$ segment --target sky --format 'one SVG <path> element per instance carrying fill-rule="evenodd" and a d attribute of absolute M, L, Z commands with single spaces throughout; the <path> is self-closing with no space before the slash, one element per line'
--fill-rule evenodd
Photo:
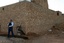
<path fill-rule="evenodd" d="M 48 0 L 48 3 L 49 7 L 48 5 L 49 9 L 51 9 L 57 11 L 61 11 L 64 15 L 64 0 Z"/>
<path fill-rule="evenodd" d="M 55 11 L 62 11 L 60 12 L 64 13 L 64 0 L 48 0 L 48 5 L 49 9 L 51 9 Z M 19 0 L 0 0 L 0 7 L 8 5 L 19 2 Z M 24 0 L 20 0 L 22 1 Z"/>

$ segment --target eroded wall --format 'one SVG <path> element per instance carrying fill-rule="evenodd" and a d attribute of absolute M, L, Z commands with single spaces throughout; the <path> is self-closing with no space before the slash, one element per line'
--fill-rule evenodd
<path fill-rule="evenodd" d="M 57 14 L 58 13 L 52 10 L 50 10 L 46 8 L 40 6 L 32 2 L 21 2 L 7 6 L 3 7 L 4 9 L 4 11 L 1 7 L 0 10 L 0 21 L 1 27 L 1 31 L 7 32 L 8 28 L 8 26 L 7 25 L 10 19 L 13 19 L 14 23 L 14 33 L 17 34 L 17 30 L 16 27 L 20 25 L 22 26 L 22 30 L 27 34 L 29 32 L 33 32 L 37 34 L 45 33 L 47 31 L 54 25 L 55 25 L 56 22 L 59 21 L 59 17 L 62 15 L 58 16 Z"/>

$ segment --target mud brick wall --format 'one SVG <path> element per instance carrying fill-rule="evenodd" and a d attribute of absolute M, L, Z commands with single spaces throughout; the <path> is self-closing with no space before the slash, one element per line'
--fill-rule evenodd
<path fill-rule="evenodd" d="M 47 0 L 31 0 L 32 2 L 41 6 L 47 9 L 48 9 L 48 4 Z"/>
<path fill-rule="evenodd" d="M 36 34 L 44 33 L 49 29 L 55 24 L 57 20 L 60 20 L 58 19 L 59 17 L 58 15 L 57 17 L 57 12 L 54 11 L 40 6 L 41 5 L 38 5 L 32 2 L 20 2 L 18 3 L 17 3 L 3 7 L 0 8 L 0 21 L 1 27 L 1 31 L 6 32 L 7 32 L 7 28 L 8 29 L 7 25 L 10 19 L 13 19 L 14 23 L 14 33 L 17 34 L 17 30 L 16 27 L 20 25 L 22 26 L 22 30 L 27 34 L 29 32 L 38 33 Z M 4 11 L 3 9 L 4 7 Z"/>
<path fill-rule="evenodd" d="M 25 13 L 26 7 L 26 3 L 20 3 L 22 4 L 18 3 L 16 3 L 8 6 L 4 6 L 4 9 L 3 11 L 2 9 L 3 7 L 1 8 L 0 17 L 1 31 L 6 32 L 7 32 L 8 26 L 7 25 L 10 19 L 13 19 L 14 23 L 14 32 L 16 35 L 17 31 L 16 27 L 20 25 L 21 25 L 24 30 L 26 28 L 25 19 L 25 15 L 26 17 Z"/>

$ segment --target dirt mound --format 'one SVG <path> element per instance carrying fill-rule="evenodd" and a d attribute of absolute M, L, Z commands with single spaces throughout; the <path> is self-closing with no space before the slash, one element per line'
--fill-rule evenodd
<path fill-rule="evenodd" d="M 64 33 L 64 23 L 59 23 L 61 24 L 57 24 L 53 26 L 52 27 L 49 31 L 49 33 L 54 34 L 59 34 Z"/>
<path fill-rule="evenodd" d="M 34 38 L 39 36 L 40 35 L 33 32 L 28 32 L 27 35 L 29 39 Z"/>

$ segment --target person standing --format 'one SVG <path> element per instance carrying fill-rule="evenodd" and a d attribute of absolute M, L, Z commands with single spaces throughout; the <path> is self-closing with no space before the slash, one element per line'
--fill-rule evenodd
<path fill-rule="evenodd" d="M 12 20 L 12 18 L 8 24 L 8 39 L 10 36 L 10 31 L 12 33 L 12 37 L 14 37 L 13 29 L 14 23 Z"/>

